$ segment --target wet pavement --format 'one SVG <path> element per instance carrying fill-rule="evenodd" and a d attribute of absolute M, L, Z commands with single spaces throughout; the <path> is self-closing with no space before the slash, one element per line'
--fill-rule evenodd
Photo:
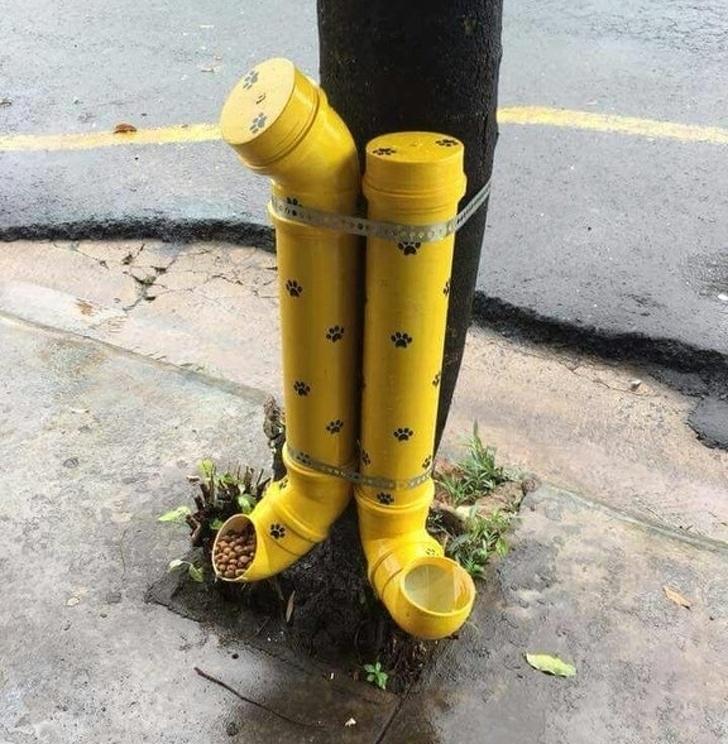
<path fill-rule="evenodd" d="M 664 358 L 679 367 L 719 373 L 723 385 L 728 367 L 728 271 L 721 228 L 728 213 L 721 137 L 699 143 L 664 137 L 649 121 L 722 127 L 728 75 L 725 48 L 728 8 L 721 0 L 666 5 L 634 0 L 620 4 L 598 0 L 582 7 L 559 0 L 546 4 L 530 0 L 505 6 L 500 107 L 536 106 L 649 120 L 640 136 L 548 126 L 535 115 L 528 126 L 502 122 L 476 308 L 479 318 L 531 329 L 562 329 L 566 339 L 641 359 Z M 246 7 L 181 3 L 172 11 L 157 2 L 145 5 L 133 21 L 108 0 L 86 9 L 71 2 L 28 4 L 13 0 L 0 22 L 7 44 L 0 62 L 7 76 L 0 93 L 0 138 L 4 136 L 110 132 L 121 121 L 143 128 L 215 123 L 230 88 L 249 66 L 269 56 L 288 56 L 315 78 L 318 67 L 315 2 L 308 0 L 291 9 L 275 2 Z M 0 146 L 0 236 L 11 237 L 167 236 L 266 241 L 267 182 L 246 172 L 220 141 L 185 142 L 165 145 L 104 147 L 87 151 L 14 151 Z M 720 440 L 728 442 L 728 422 L 722 418 Z M 31 21 L 38 13 L 45 19 L 42 28 Z"/>
<path fill-rule="evenodd" d="M 0 477 L 4 495 L 0 514 L 7 538 L 0 558 L 7 581 L 0 617 L 0 742 L 256 742 L 273 737 L 292 742 L 481 742 L 523 742 L 666 741 L 720 744 L 728 738 L 728 654 L 723 643 L 728 623 L 725 575 L 728 556 L 728 454 L 701 445 L 686 422 L 693 404 L 649 375 L 649 371 L 512 341 L 486 331 L 472 331 L 443 449 L 454 456 L 476 417 L 484 440 L 498 446 L 500 462 L 535 471 L 546 483 L 525 501 L 508 556 L 493 565 L 472 617 L 456 641 L 448 642 L 415 689 L 400 698 L 313 664 L 297 649 L 267 651 L 266 623 L 241 617 L 236 634 L 180 616 L 147 599 L 149 589 L 168 579 L 166 565 L 187 552 L 187 530 L 155 519 L 166 510 L 190 500 L 187 476 L 204 455 L 229 463 L 270 463 L 262 426 L 262 401 L 279 387 L 275 261 L 269 253 L 229 245 L 129 243 L 7 244 L 0 247 L 0 433 L 7 464 Z M 551 678 L 526 666 L 523 653 L 555 653 L 578 669 L 573 679 Z M 196 666 L 266 707 L 257 708 L 195 674 Z M 689 611 L 666 597 L 666 585 L 691 602 Z"/>

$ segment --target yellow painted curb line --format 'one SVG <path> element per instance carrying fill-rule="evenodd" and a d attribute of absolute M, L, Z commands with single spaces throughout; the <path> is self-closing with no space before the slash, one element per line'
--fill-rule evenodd
<path fill-rule="evenodd" d="M 513 124 L 558 127 L 587 130 L 658 139 L 674 139 L 684 141 L 717 144 L 728 144 L 728 128 L 683 124 L 672 122 L 574 110 L 525 106 L 499 109 L 497 117 L 500 124 Z"/>
<path fill-rule="evenodd" d="M 656 139 L 671 139 L 681 141 L 714 144 L 728 144 L 728 128 L 685 124 L 673 122 L 575 110 L 530 106 L 517 106 L 498 109 L 498 123 L 577 129 Z M 88 133 L 40 135 L 0 135 L 0 152 L 19 151 L 53 151 L 82 150 L 125 145 L 155 145 L 193 143 L 220 140 L 219 126 L 212 124 L 191 124 L 145 129 L 127 133 L 100 132 Z"/>
<path fill-rule="evenodd" d="M 193 124 L 157 128 L 141 129 L 134 132 L 122 133 L 105 132 L 45 135 L 18 135 L 0 136 L 0 151 L 81 150 L 124 145 L 154 145 L 180 143 L 193 143 L 217 140 L 221 138 L 219 126 L 211 124 Z"/>

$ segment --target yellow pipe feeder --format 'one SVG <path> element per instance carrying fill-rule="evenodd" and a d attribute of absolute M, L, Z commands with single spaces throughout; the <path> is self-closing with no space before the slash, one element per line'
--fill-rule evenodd
<path fill-rule="evenodd" d="M 322 462 L 347 470 L 355 466 L 358 423 L 360 321 L 358 293 L 360 250 L 358 237 L 305 225 L 271 214 L 275 228 L 278 264 L 287 444 L 283 453 L 287 476 L 269 486 L 264 497 L 250 515 L 235 515 L 219 529 L 212 551 L 216 574 L 224 580 L 242 582 L 261 580 L 285 569 L 328 535 L 330 526 L 343 511 L 351 495 L 351 483 L 306 467 L 306 463 Z M 360 187 L 360 174 L 356 146 L 346 126 L 328 104 L 325 93 L 286 59 L 270 59 L 254 67 L 237 83 L 224 106 L 221 117 L 221 134 L 247 167 L 272 179 L 272 193 L 295 209 L 296 204 L 343 214 L 354 214 Z M 243 552 L 243 544 L 231 545 L 237 535 L 256 545 L 232 571 L 214 561 L 223 550 Z"/>
<path fill-rule="evenodd" d="M 426 532 L 425 523 L 434 492 L 431 471 L 454 239 L 452 234 L 438 242 L 394 241 L 370 237 L 367 242 L 360 470 L 365 478 L 389 480 L 395 488 L 359 484 L 355 491 L 363 549 L 366 555 L 370 582 L 397 624 L 414 636 L 429 639 L 443 638 L 455 632 L 469 616 L 475 596 L 473 580 L 461 566 L 444 556 L 442 546 Z M 368 215 L 371 220 L 408 225 L 425 225 L 449 221 L 456 216 L 458 203 L 465 192 L 462 143 L 448 136 L 429 132 L 399 132 L 379 137 L 368 143 L 363 191 L 368 201 Z"/>

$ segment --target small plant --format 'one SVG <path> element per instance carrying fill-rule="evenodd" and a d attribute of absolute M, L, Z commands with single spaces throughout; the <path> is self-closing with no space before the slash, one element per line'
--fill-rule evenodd
<path fill-rule="evenodd" d="M 382 668 L 381 662 L 377 661 L 374 663 L 364 664 L 363 668 L 366 673 L 366 680 L 383 690 L 386 690 L 389 678 L 389 674 Z"/>
<path fill-rule="evenodd" d="M 474 578 L 484 578 L 486 564 L 493 554 L 503 557 L 508 553 L 508 546 L 504 535 L 512 523 L 513 515 L 498 511 L 486 516 L 480 515 L 474 505 L 463 523 L 463 532 L 455 536 L 450 536 L 445 543 L 445 551 L 448 556 L 455 560 Z"/>
<path fill-rule="evenodd" d="M 197 474 L 188 476 L 188 481 L 198 487 L 200 492 L 192 497 L 197 511 L 185 505 L 179 506 L 158 517 L 158 521 L 166 522 L 187 523 L 191 531 L 191 542 L 193 547 L 202 547 L 208 554 L 216 533 L 228 518 L 239 513 L 247 514 L 251 512 L 264 492 L 269 479 L 263 479 L 263 472 L 246 467 L 244 471 L 239 468 L 234 471 L 219 472 L 214 461 L 208 458 L 200 462 Z"/>
<path fill-rule="evenodd" d="M 499 486 L 518 479 L 515 474 L 496 464 L 494 448 L 485 446 L 480 438 L 476 421 L 473 427 L 473 435 L 466 440 L 467 455 L 455 464 L 438 466 L 435 478 L 438 489 L 437 497 L 431 509 L 427 524 L 428 529 L 443 545 L 446 555 L 456 561 L 474 578 L 484 578 L 486 564 L 493 555 L 504 556 L 508 550 L 505 534 L 511 526 L 520 502 L 511 496 L 505 505 L 489 495 Z"/>
<path fill-rule="evenodd" d="M 462 504 L 472 503 L 490 491 L 498 485 L 513 480 L 513 476 L 495 462 L 496 450 L 491 447 L 484 446 L 480 438 L 477 421 L 473 427 L 473 434 L 465 442 L 468 452 L 465 458 L 450 470 L 439 474 L 436 478 L 438 484 L 445 493 L 451 505 L 456 507 Z"/>
<path fill-rule="evenodd" d="M 186 565 L 189 577 L 194 581 L 200 583 L 204 582 L 204 568 L 190 561 L 179 559 L 174 559 L 169 563 L 167 571 L 170 572 Z"/>

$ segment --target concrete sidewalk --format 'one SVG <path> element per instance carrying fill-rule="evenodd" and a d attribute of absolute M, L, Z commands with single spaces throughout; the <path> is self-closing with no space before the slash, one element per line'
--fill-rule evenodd
<path fill-rule="evenodd" d="M 485 440 L 498 444 L 501 460 L 530 467 L 547 480 L 585 495 L 546 485 L 526 499 L 508 557 L 497 564 L 460 639 L 449 643 L 414 691 L 403 699 L 308 664 L 306 658 L 268 654 L 265 624 L 242 619 L 235 639 L 144 601 L 147 590 L 187 548 L 186 531 L 156 522 L 158 514 L 189 499 L 186 476 L 201 457 L 267 466 L 269 458 L 261 428 L 263 398 L 279 392 L 274 256 L 237 247 L 137 244 L 8 244 L 0 250 L 0 431 L 5 459 L 0 510 L 6 536 L 1 565 L 8 580 L 0 617 L 0 742 L 256 742 L 276 738 L 288 742 L 560 742 L 725 742 L 728 738 L 728 584 L 728 455 L 700 445 L 684 422 L 691 404 L 640 371 L 510 343 L 494 335 L 473 332 L 444 446 L 452 454 L 476 416 Z M 523 653 L 556 653 L 578 668 L 574 679 L 550 678 L 527 667 Z M 195 665 L 227 682 L 300 726 L 242 702 L 194 674 Z M 689 611 L 666 598 L 665 585 L 692 601 Z"/>

